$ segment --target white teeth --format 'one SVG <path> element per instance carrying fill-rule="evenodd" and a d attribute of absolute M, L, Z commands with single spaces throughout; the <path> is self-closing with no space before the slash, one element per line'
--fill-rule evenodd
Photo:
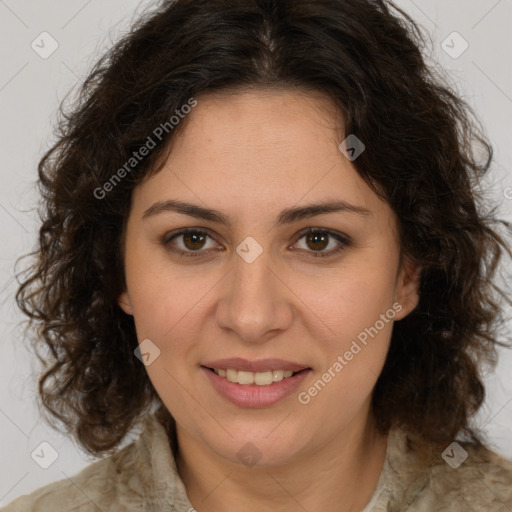
<path fill-rule="evenodd" d="M 267 371 L 263 372 L 258 372 L 254 374 L 254 383 L 258 385 L 268 385 L 272 383 L 273 381 L 273 372 L 271 371 Z"/>
<path fill-rule="evenodd" d="M 226 371 L 227 373 L 226 378 L 231 382 L 237 382 L 237 370 L 231 369 L 227 369 Z"/>
<path fill-rule="evenodd" d="M 272 370 L 261 372 L 252 372 L 233 369 L 214 369 L 214 372 L 221 377 L 225 378 L 231 382 L 243 385 L 249 385 L 253 384 L 265 386 L 282 380 L 293 375 L 293 372 L 288 370 Z"/>

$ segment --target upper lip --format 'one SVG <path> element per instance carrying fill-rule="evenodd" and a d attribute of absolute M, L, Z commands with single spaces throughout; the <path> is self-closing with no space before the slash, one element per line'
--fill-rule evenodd
<path fill-rule="evenodd" d="M 233 369 L 254 372 L 260 372 L 272 370 L 287 370 L 296 372 L 308 368 L 307 366 L 297 363 L 274 358 L 251 361 L 241 358 L 229 358 L 204 363 L 203 366 L 216 369 Z"/>

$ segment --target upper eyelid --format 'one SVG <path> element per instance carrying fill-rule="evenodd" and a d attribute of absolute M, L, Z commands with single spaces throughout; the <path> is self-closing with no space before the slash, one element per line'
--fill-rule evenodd
<path fill-rule="evenodd" d="M 212 239 L 216 241 L 216 236 L 212 235 L 210 231 L 206 228 L 183 228 L 178 230 L 167 233 L 163 238 L 164 242 L 169 242 L 175 238 L 182 236 L 189 233 L 197 233 L 204 234 L 208 236 Z"/>

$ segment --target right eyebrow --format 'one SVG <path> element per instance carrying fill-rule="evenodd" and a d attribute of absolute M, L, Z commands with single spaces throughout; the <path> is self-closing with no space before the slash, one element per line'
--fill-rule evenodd
<path fill-rule="evenodd" d="M 282 210 L 279 214 L 274 224 L 275 227 L 293 223 L 303 219 L 330 213 L 349 213 L 364 216 L 373 216 L 372 212 L 366 208 L 357 205 L 353 205 L 342 200 L 334 200 L 298 207 L 293 207 Z M 181 201 L 173 200 L 166 200 L 154 204 L 144 211 L 143 219 L 145 219 L 158 214 L 170 211 L 200 219 L 222 224 L 228 227 L 232 227 L 233 221 L 229 216 L 220 211 Z"/>

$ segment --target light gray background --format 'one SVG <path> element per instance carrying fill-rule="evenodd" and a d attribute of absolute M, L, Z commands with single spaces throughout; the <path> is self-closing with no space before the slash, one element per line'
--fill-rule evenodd
<path fill-rule="evenodd" d="M 47 483 L 69 477 L 91 462 L 71 441 L 54 432 L 41 421 L 35 404 L 36 380 L 34 375 L 35 359 L 25 348 L 20 325 L 22 318 L 15 305 L 14 261 L 34 247 L 38 226 L 36 212 L 38 197 L 35 186 L 37 161 L 52 140 L 52 130 L 58 105 L 70 88 L 82 80 L 100 53 L 124 31 L 137 14 L 153 2 L 130 0 L 37 0 L 0 0 L 0 53 L 2 65 L 0 71 L 0 138 L 2 146 L 0 170 L 0 305 L 1 309 L 0 408 L 0 506 Z M 430 33 L 433 41 L 433 52 L 429 60 L 447 70 L 452 84 L 475 109 L 493 143 L 495 158 L 493 174 L 486 183 L 490 197 L 500 204 L 504 217 L 512 221 L 512 187 L 512 157 L 512 87 L 511 50 L 512 0 L 402 0 L 397 2 Z M 487 375 L 488 399 L 475 421 L 488 433 L 493 449 L 512 461 L 512 353 L 503 350 L 496 373 Z M 45 440 L 59 453 L 56 462 L 44 471 L 31 459 L 31 452 Z M 45 30 L 58 42 L 59 48 L 47 59 L 42 59 L 31 47 L 31 42 Z M 451 52 L 459 52 L 463 43 L 453 31 L 457 32 L 469 43 L 469 48 L 457 58 L 452 58 L 443 50 L 442 43 L 453 47 Z"/>

